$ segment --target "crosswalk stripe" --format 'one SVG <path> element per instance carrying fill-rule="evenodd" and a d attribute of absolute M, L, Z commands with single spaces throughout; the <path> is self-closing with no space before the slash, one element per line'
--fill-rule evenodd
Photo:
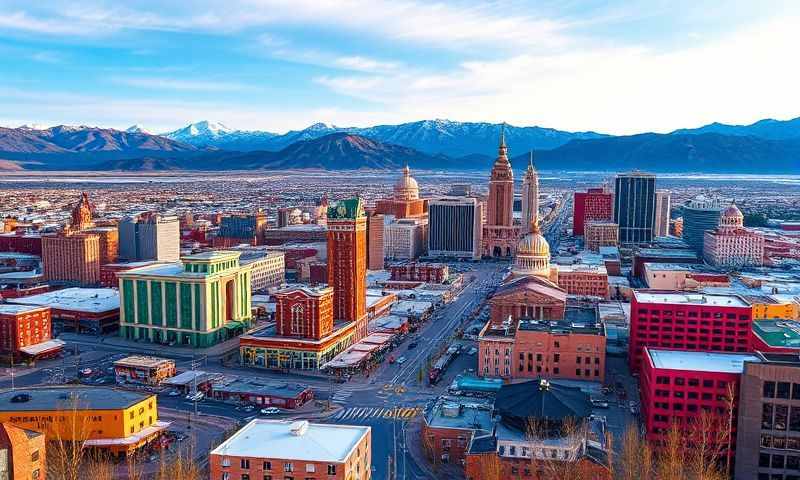
<path fill-rule="evenodd" d="M 351 407 L 341 411 L 334 417 L 338 420 L 352 420 L 374 418 L 397 419 L 409 419 L 418 416 L 423 410 L 419 407 L 401 407 L 393 408 L 371 407 Z"/>

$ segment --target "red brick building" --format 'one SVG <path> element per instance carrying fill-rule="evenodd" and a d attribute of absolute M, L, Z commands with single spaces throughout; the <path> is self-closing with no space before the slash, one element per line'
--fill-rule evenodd
<path fill-rule="evenodd" d="M 15 231 L 17 232 L 0 234 L 0 251 L 25 253 L 42 256 L 42 236 L 38 234 L 26 234 L 20 230 Z"/>
<path fill-rule="evenodd" d="M 752 309 L 750 304 L 740 296 L 723 294 L 699 294 L 684 292 L 649 290 L 635 290 L 631 301 L 630 318 L 629 361 L 631 372 L 638 372 L 643 360 L 643 347 L 654 347 L 673 350 L 719 352 L 752 352 Z"/>
<path fill-rule="evenodd" d="M 104 264 L 100 266 L 100 284 L 104 287 L 109 287 L 118 288 L 119 284 L 117 273 L 119 272 L 150 265 L 157 262 L 151 261 L 141 261 L 143 262 L 114 263 Z"/>
<path fill-rule="evenodd" d="M 297 421 L 254 419 L 209 453 L 210 478 L 216 480 L 224 479 L 235 480 L 287 479 L 322 480 L 367 480 L 372 478 L 371 450 L 371 427 L 365 426 L 311 424 L 307 421 Z"/>
<path fill-rule="evenodd" d="M 521 232 L 520 226 L 514 224 L 513 214 L 514 192 L 514 185 L 513 170 L 507 155 L 508 151 L 503 130 L 501 134 L 498 156 L 493 165 L 489 181 L 489 192 L 486 204 L 486 220 L 483 226 L 482 238 L 483 244 L 483 255 L 489 257 L 511 257 L 515 254 L 517 245 Z"/>
<path fill-rule="evenodd" d="M 465 404 L 447 401 L 439 401 L 424 415 L 421 434 L 424 450 L 432 463 L 448 463 L 457 465 L 463 462 L 470 443 L 475 436 L 483 436 L 491 434 L 493 427 L 491 405 L 487 403 L 472 402 Z"/>
<path fill-rule="evenodd" d="M 556 320 L 563 319 L 566 306 L 566 299 L 567 293 L 557 285 L 547 279 L 536 276 L 528 276 L 514 279 L 498 288 L 496 292 L 489 301 L 490 309 L 490 322 L 494 325 L 502 325 L 510 316 L 513 320 L 526 319 L 541 319 Z"/>
<path fill-rule="evenodd" d="M 389 267 L 390 277 L 390 281 L 404 281 L 434 283 L 444 283 L 449 276 L 449 268 L 446 264 L 436 263 L 403 262 L 394 264 Z"/>
<path fill-rule="evenodd" d="M 333 287 L 334 319 L 339 321 L 357 322 L 356 342 L 367 335 L 366 308 L 366 274 L 367 270 L 366 217 L 361 199 L 357 197 L 341 201 L 328 209 L 327 223 L 328 227 L 328 285 Z"/>
<path fill-rule="evenodd" d="M 640 383 L 642 415 L 646 428 L 646 437 L 656 449 L 664 445 L 668 431 L 674 423 L 690 445 L 700 439 L 703 434 L 712 438 L 722 431 L 728 438 L 723 445 L 716 445 L 732 456 L 735 451 L 739 381 L 744 368 L 744 362 L 760 362 L 759 356 L 749 354 L 675 351 L 644 347 Z M 706 427 L 700 427 L 701 422 L 695 421 L 702 416 L 706 416 Z M 702 428 L 708 429 L 703 433 Z"/>
<path fill-rule="evenodd" d="M 10 299 L 9 303 L 17 305 L 44 306 L 50 306 L 53 325 L 53 330 L 56 335 L 63 330 L 67 330 L 97 334 L 110 332 L 118 329 L 120 313 L 119 294 L 116 289 L 102 288 L 68 288 L 31 296 Z"/>
<path fill-rule="evenodd" d="M 0 304 L 0 355 L 7 358 L 12 358 L 16 361 L 27 359 L 41 358 L 54 355 L 62 349 L 63 344 L 60 340 L 52 341 L 52 325 L 50 307 L 45 307 L 5 304 Z"/>
<path fill-rule="evenodd" d="M 568 309 L 567 320 L 562 322 L 540 321 L 519 321 L 509 326 L 498 327 L 488 323 L 480 333 L 478 341 L 478 366 L 477 373 L 482 376 L 515 379 L 527 378 L 564 379 L 603 382 L 605 378 L 606 338 L 602 329 L 594 321 L 594 313 L 589 309 Z M 588 314 L 592 319 L 588 321 L 577 318 Z"/>
<path fill-rule="evenodd" d="M 282 336 L 320 339 L 330 334 L 333 330 L 333 289 L 329 287 L 311 289 L 303 287 L 282 290 L 274 295 L 276 303 L 276 322 L 277 334 Z"/>
<path fill-rule="evenodd" d="M 0 470 L 0 478 L 11 479 L 21 479 L 46 480 L 46 451 L 45 434 L 17 427 L 9 423 L 0 423 L 0 457 L 6 462 L 2 465 L 6 471 Z"/>
<path fill-rule="evenodd" d="M 588 296 L 599 297 L 603 299 L 609 299 L 609 290 L 608 275 L 605 267 L 590 265 L 580 265 L 567 265 L 558 267 L 558 286 L 565 290 L 569 295 Z"/>
<path fill-rule="evenodd" d="M 89 286 L 99 284 L 100 280 L 100 236 L 95 234 L 80 233 L 68 234 L 69 233 L 51 237 L 43 237 L 42 242 L 42 255 L 43 271 L 45 279 L 50 282 L 62 282 Z"/>
<path fill-rule="evenodd" d="M 602 188 L 590 188 L 585 192 L 575 192 L 574 197 L 573 224 L 573 235 L 584 235 L 584 228 L 587 223 L 592 221 L 609 222 L 613 220 L 613 193 L 607 192 Z"/>
<path fill-rule="evenodd" d="M 98 235 L 99 239 L 99 261 L 101 266 L 107 264 L 116 262 L 118 260 L 119 242 L 119 233 L 118 229 L 115 225 L 114 227 L 98 227 L 86 230 L 84 232 Z"/>
<path fill-rule="evenodd" d="M 403 171 L 403 175 L 394 186 L 392 198 L 383 199 L 377 200 L 374 211 L 376 214 L 391 215 L 398 219 L 425 216 L 427 209 L 425 200 L 419 198 L 419 188 L 417 182 L 410 174 L 410 170 L 407 165 Z"/>
<path fill-rule="evenodd" d="M 381 270 L 384 268 L 385 260 L 384 237 L 385 229 L 384 230 L 385 220 L 384 215 L 372 213 L 367 215 L 367 240 L 368 270 Z"/>

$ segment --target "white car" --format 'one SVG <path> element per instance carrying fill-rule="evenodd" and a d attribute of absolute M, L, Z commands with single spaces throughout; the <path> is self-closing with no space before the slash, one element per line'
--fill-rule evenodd
<path fill-rule="evenodd" d="M 201 401 L 204 397 L 204 393 L 199 391 L 195 392 L 195 393 L 187 395 L 186 398 L 187 400 L 195 402 Z"/>
<path fill-rule="evenodd" d="M 274 407 L 267 407 L 269 408 L 264 408 L 259 411 L 263 415 L 273 415 L 280 414 L 281 412 L 280 408 Z"/>
<path fill-rule="evenodd" d="M 399 365 L 401 365 L 406 362 L 406 359 L 403 355 L 396 360 L 396 363 Z"/>

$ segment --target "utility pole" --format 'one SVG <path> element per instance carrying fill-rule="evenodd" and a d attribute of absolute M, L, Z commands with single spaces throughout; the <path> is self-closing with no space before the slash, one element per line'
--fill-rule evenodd
<path fill-rule="evenodd" d="M 12 351 L 11 358 L 11 390 L 14 391 L 15 389 L 15 385 L 14 366 L 14 360 L 13 353 Z"/>

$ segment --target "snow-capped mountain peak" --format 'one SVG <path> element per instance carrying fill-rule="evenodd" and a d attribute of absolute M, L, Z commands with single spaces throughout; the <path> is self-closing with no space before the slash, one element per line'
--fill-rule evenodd
<path fill-rule="evenodd" d="M 136 124 L 124 130 L 127 133 L 149 133 L 148 131 L 144 129 L 141 125 L 137 124 Z"/>
<path fill-rule="evenodd" d="M 32 124 L 25 124 L 18 127 L 19 129 L 30 130 L 35 130 L 39 131 L 41 130 L 45 130 L 48 128 L 46 125 L 34 123 Z"/>
<path fill-rule="evenodd" d="M 236 130 L 230 128 L 219 122 L 202 121 L 191 125 L 190 126 L 194 132 L 198 135 L 207 134 L 218 135 L 230 133 Z"/>
<path fill-rule="evenodd" d="M 333 125 L 328 124 L 321 122 L 317 122 L 303 130 L 306 131 L 322 131 L 337 130 L 337 127 Z"/>

